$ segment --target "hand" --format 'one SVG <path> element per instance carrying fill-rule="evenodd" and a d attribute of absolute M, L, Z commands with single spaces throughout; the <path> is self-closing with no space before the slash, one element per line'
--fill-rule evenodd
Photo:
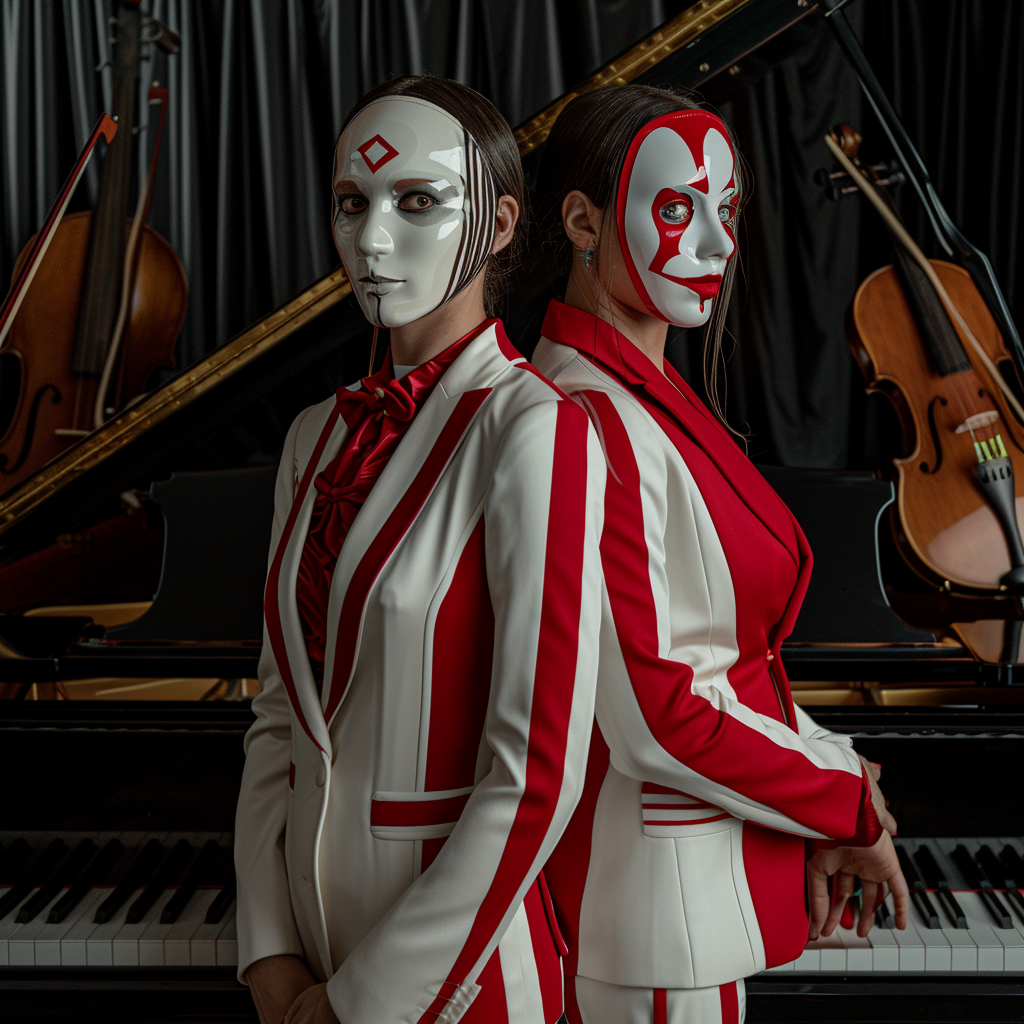
<path fill-rule="evenodd" d="M 845 847 L 818 850 L 807 863 L 807 875 L 810 916 L 809 937 L 815 940 L 820 934 L 830 936 L 838 924 L 847 901 L 853 893 L 856 877 L 862 880 L 862 905 L 856 933 L 865 938 L 874 920 L 875 911 L 885 897 L 886 884 L 893 895 L 896 928 L 906 929 L 909 913 L 909 892 L 889 833 L 885 832 L 871 848 Z M 828 891 L 828 880 L 831 876 L 833 881 L 831 897 Z"/>
<path fill-rule="evenodd" d="M 299 956 L 283 954 L 262 958 L 254 962 L 246 971 L 245 981 L 249 985 L 261 1024 L 281 1024 L 297 997 L 306 990 L 316 985 L 316 979 Z"/>
<path fill-rule="evenodd" d="M 326 983 L 319 983 L 312 986 L 299 994 L 285 1015 L 282 1024 L 340 1024 L 327 997 Z"/>
<path fill-rule="evenodd" d="M 858 754 L 859 761 L 870 777 L 876 782 L 879 780 L 881 772 L 881 765 L 875 762 L 870 761 L 863 756 Z"/>

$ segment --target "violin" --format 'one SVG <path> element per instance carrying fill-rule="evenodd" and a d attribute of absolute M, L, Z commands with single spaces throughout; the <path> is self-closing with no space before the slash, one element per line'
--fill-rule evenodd
<path fill-rule="evenodd" d="M 173 350 L 187 310 L 187 284 L 181 263 L 167 242 L 146 223 L 166 102 L 161 102 L 161 116 L 148 184 L 132 218 L 128 209 L 132 167 L 132 133 L 141 43 L 154 42 L 173 54 L 180 43 L 176 35 L 149 18 L 157 32 L 142 40 L 139 0 L 124 0 L 119 4 L 113 60 L 113 119 L 121 129 L 108 140 L 95 211 L 70 214 L 59 221 L 32 271 L 31 287 L 25 290 L 0 355 L 0 372 L 4 379 L 5 408 L 0 409 L 0 494 L 7 492 L 149 388 L 157 370 L 174 367 Z M 16 284 L 38 241 L 36 235 L 26 244 L 13 270 Z M 149 101 L 165 101 L 166 90 L 150 89 Z"/>
<path fill-rule="evenodd" d="M 894 239 L 894 264 L 877 269 L 858 288 L 846 318 L 847 340 L 864 375 L 867 391 L 884 394 L 896 409 L 910 454 L 896 460 L 898 520 L 894 522 L 895 542 L 908 565 L 925 581 L 945 591 L 977 595 L 1008 592 L 1007 596 L 1024 593 L 1024 547 L 1021 540 L 1024 510 L 1024 411 L 998 367 L 1013 361 L 988 306 L 966 270 L 946 261 L 925 259 L 898 220 L 882 190 L 878 173 L 858 159 L 860 136 L 844 125 L 833 134 L 830 148 L 854 179 L 876 178 L 875 187 L 859 185 L 885 217 Z"/>

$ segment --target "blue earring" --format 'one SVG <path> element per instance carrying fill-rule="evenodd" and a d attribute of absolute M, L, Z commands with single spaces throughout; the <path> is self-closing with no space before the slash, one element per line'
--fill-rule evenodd
<path fill-rule="evenodd" d="M 584 257 L 584 264 L 586 269 L 589 271 L 592 257 L 591 254 L 591 248 L 589 245 L 585 252 Z"/>

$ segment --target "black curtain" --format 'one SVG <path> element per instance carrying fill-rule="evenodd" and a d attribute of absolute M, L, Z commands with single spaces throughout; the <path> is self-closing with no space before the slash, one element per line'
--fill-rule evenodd
<path fill-rule="evenodd" d="M 151 224 L 168 239 L 183 261 L 190 283 L 189 315 L 179 346 L 179 366 L 194 361 L 337 265 L 326 214 L 331 147 L 345 113 L 365 90 L 392 75 L 427 72 L 460 79 L 488 94 L 514 126 L 690 3 L 686 0 L 144 0 L 143 10 L 175 28 L 183 37 L 180 55 L 146 54 L 140 91 L 155 77 L 171 89 L 170 118 Z M 812 180 L 814 170 L 831 165 L 821 137 L 838 120 L 861 129 L 872 157 L 885 157 L 880 134 L 820 14 L 814 14 L 740 65 L 771 67 L 760 77 L 708 82 L 704 92 L 733 124 L 756 183 L 742 223 L 743 273 L 729 321 L 735 346 L 727 369 L 730 422 L 748 433 L 751 456 L 768 462 L 829 467 L 884 465 L 898 446 L 897 425 L 881 400 L 867 401 L 843 337 L 843 315 L 860 278 L 890 258 L 875 216 L 858 197 L 831 204 Z M 1024 130 L 1024 5 L 1012 0 L 857 0 L 845 8 L 956 223 L 990 257 L 1013 310 L 1021 308 L 1020 195 Z M 4 0 L 0 25 L 0 165 L 3 169 L 0 278 L 7 279 L 19 250 L 38 225 L 95 117 L 110 97 L 109 69 L 93 72 L 109 55 L 107 20 L 114 0 Z M 908 225 L 930 255 L 937 255 L 911 191 L 895 196 Z M 681 337 L 672 343 L 672 356 L 700 383 L 700 339 Z M 99 177 L 93 168 L 75 203 L 79 209 L 92 204 Z M 142 177 L 150 145 L 145 115 L 137 168 Z"/>

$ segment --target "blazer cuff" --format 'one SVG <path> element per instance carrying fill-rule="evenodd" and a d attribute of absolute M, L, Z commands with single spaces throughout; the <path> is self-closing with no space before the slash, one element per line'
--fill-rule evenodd
<path fill-rule="evenodd" d="M 884 830 L 880 822 L 872 801 L 870 785 L 866 769 L 862 769 L 862 783 L 856 830 L 851 836 L 829 840 L 810 840 L 811 849 L 834 849 L 840 847 L 869 847 L 874 845 L 881 837 Z"/>

